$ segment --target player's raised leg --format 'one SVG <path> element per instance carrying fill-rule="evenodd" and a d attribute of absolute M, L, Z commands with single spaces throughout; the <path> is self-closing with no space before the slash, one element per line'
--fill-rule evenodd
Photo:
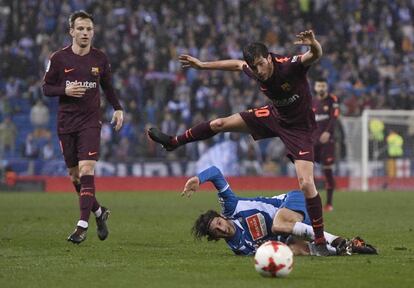
<path fill-rule="evenodd" d="M 250 133 L 249 129 L 239 113 L 236 113 L 228 117 L 222 118 L 218 118 L 214 120 L 208 121 L 203 122 L 193 127 L 186 130 L 183 134 L 175 136 L 168 135 L 162 132 L 157 128 L 149 128 L 148 133 L 149 137 L 154 141 L 160 144 L 168 151 L 174 150 L 180 146 L 184 145 L 188 143 L 203 140 L 208 139 L 219 133 L 226 132 L 233 132 Z"/>
<path fill-rule="evenodd" d="M 314 166 L 313 162 L 304 160 L 295 160 L 295 166 L 300 188 L 304 193 L 306 200 L 306 204 L 308 213 L 310 217 L 315 236 L 315 243 L 317 247 L 317 250 L 320 256 L 328 256 L 329 253 L 326 247 L 326 240 L 324 236 L 324 225 L 323 218 L 322 205 L 320 196 L 315 187 L 313 170 Z"/>

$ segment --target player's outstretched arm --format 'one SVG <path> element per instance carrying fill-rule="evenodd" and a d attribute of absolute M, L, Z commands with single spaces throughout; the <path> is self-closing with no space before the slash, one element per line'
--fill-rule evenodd
<path fill-rule="evenodd" d="M 301 58 L 301 61 L 304 66 L 308 66 L 314 63 L 321 58 L 322 54 L 322 48 L 320 44 L 316 39 L 313 31 L 309 30 L 302 32 L 295 36 L 299 39 L 293 43 L 299 45 L 305 45 L 310 47 L 310 50 L 303 54 Z"/>
<path fill-rule="evenodd" d="M 183 68 L 192 68 L 202 70 L 214 70 L 237 71 L 242 71 L 244 65 L 248 65 L 245 61 L 236 59 L 221 60 L 204 62 L 199 60 L 198 58 L 193 57 L 189 55 L 180 55 L 179 60 Z"/>
<path fill-rule="evenodd" d="M 198 174 L 198 175 L 191 178 L 186 182 L 184 189 L 181 195 L 190 197 L 193 193 L 197 191 L 200 185 L 206 182 L 212 182 L 215 187 L 219 193 L 224 193 L 233 194 L 228 184 L 220 170 L 215 166 L 211 166 Z"/>
<path fill-rule="evenodd" d="M 195 177 L 192 177 L 188 180 L 187 181 L 181 194 L 181 196 L 184 196 L 191 197 L 192 194 L 198 190 L 200 183 L 199 179 L 197 176 L 193 176 Z"/>

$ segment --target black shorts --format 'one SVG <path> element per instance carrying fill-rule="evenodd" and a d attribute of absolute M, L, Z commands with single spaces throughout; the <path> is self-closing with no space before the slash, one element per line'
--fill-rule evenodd
<path fill-rule="evenodd" d="M 95 128 L 87 128 L 81 131 L 74 132 L 66 134 L 58 134 L 61 149 L 64 157 L 65 162 L 68 168 L 78 166 L 78 162 L 82 160 L 93 160 L 97 161 L 99 157 L 100 141 L 100 137 L 101 129 L 97 127 Z"/>
<path fill-rule="evenodd" d="M 287 157 L 293 162 L 296 160 L 304 160 L 313 162 L 314 160 L 313 137 L 312 136 L 313 130 L 302 126 L 303 125 L 291 125 L 288 127 L 282 126 L 279 119 L 276 115 L 274 105 L 270 105 L 259 108 L 251 109 L 240 113 L 242 118 L 250 129 L 252 137 L 256 140 L 274 137 L 279 137 L 285 145 L 287 152 Z"/>

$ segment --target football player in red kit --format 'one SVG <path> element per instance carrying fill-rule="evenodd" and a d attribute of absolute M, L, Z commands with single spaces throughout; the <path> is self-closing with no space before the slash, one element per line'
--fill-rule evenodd
<path fill-rule="evenodd" d="M 234 114 L 227 117 L 201 123 L 187 130 L 184 134 L 175 136 L 167 135 L 156 128 L 149 129 L 148 134 L 152 140 L 162 145 L 167 151 L 171 151 L 187 143 L 207 139 L 219 133 L 226 132 L 238 132 L 251 134 L 255 140 L 273 137 L 280 137 L 286 147 L 287 155 L 295 166 L 300 189 L 305 195 L 307 207 L 315 234 L 315 241 L 319 255 L 324 256 L 328 255 L 324 233 L 321 198 L 317 191 L 314 183 L 313 166 L 313 148 L 312 135 L 316 125 L 312 104 L 312 97 L 307 77 L 307 72 L 311 64 L 315 63 L 322 55 L 322 49 L 313 32 L 309 30 L 297 34 L 295 44 L 308 46 L 309 50 L 302 55 L 284 56 L 269 52 L 265 45 L 257 42 L 248 44 L 243 50 L 244 60 L 234 59 L 204 62 L 189 55 L 182 55 L 178 58 L 184 67 L 206 70 L 221 70 L 243 72 L 258 83 L 259 88 L 268 98 L 272 102 L 269 105 Z"/>
<path fill-rule="evenodd" d="M 112 120 L 117 131 L 122 127 L 123 119 L 123 110 L 114 92 L 112 84 L 111 68 L 107 57 L 103 52 L 91 46 L 94 33 L 94 22 L 92 16 L 84 11 L 77 11 L 70 16 L 69 21 L 70 28 L 69 32 L 72 38 L 72 44 L 53 53 L 48 64 L 44 78 L 43 89 L 45 95 L 51 97 L 59 97 L 58 122 L 58 135 L 62 152 L 72 181 L 79 195 L 80 217 L 75 230 L 66 240 L 78 244 L 85 240 L 88 227 L 89 216 L 91 211 L 95 214 L 96 218 L 98 236 L 100 240 L 105 240 L 109 234 L 106 222 L 109 215 L 109 210 L 99 204 L 95 196 L 94 169 L 99 156 L 101 121 L 99 85 L 101 86 L 108 101 L 114 109 Z"/>
<path fill-rule="evenodd" d="M 338 100 L 336 96 L 328 92 L 328 82 L 324 79 L 319 79 L 315 81 L 314 88 L 316 95 L 313 99 L 313 109 L 315 113 L 315 117 L 317 124 L 317 128 L 314 133 L 314 144 L 315 162 L 320 163 L 323 167 L 323 172 L 326 180 L 325 185 L 327 192 L 327 201 L 323 211 L 333 211 L 333 194 L 335 187 L 335 182 L 332 169 L 335 161 L 335 127 L 339 114 Z"/>

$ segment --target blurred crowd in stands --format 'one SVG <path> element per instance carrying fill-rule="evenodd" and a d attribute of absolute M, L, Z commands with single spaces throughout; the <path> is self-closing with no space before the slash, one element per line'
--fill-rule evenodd
<path fill-rule="evenodd" d="M 327 78 L 332 92 L 339 96 L 341 113 L 346 116 L 360 116 L 363 109 L 414 109 L 414 0 L 348 0 L 340 1 L 318 0 L 263 0 L 259 1 L 243 0 L 198 1 L 142 0 L 95 1 L 91 0 L 33 0 L 11 1 L 0 0 L 0 153 L 3 157 L 19 157 L 53 159 L 61 157 L 56 134 L 57 99 L 43 97 L 41 89 L 42 79 L 48 58 L 53 51 L 71 43 L 68 33 L 68 17 L 74 10 L 83 9 L 93 14 L 96 24 L 94 45 L 108 54 L 112 65 L 114 85 L 126 112 L 125 125 L 118 135 L 109 124 L 112 108 L 102 101 L 103 116 L 101 160 L 127 162 L 137 159 L 165 157 L 165 152 L 146 137 L 145 129 L 156 125 L 168 134 L 182 133 L 186 128 L 204 120 L 227 115 L 265 104 L 266 100 L 253 81 L 240 73 L 182 70 L 177 59 L 181 53 L 190 54 L 204 60 L 242 58 L 242 47 L 250 41 L 264 41 L 272 51 L 284 55 L 303 53 L 307 48 L 292 45 L 297 33 L 312 28 L 324 48 L 324 57 L 309 72 L 310 80 L 322 77 Z M 284 160 L 283 145 L 276 139 L 254 143 L 251 138 L 238 135 L 225 135 L 208 141 L 188 146 L 168 155 L 171 159 L 183 157 L 190 160 L 199 159 L 212 144 L 223 141 L 235 141 L 237 152 L 243 161 L 252 161 L 252 170 L 258 161 L 265 164 L 259 169 L 276 169 L 273 164 Z"/>

